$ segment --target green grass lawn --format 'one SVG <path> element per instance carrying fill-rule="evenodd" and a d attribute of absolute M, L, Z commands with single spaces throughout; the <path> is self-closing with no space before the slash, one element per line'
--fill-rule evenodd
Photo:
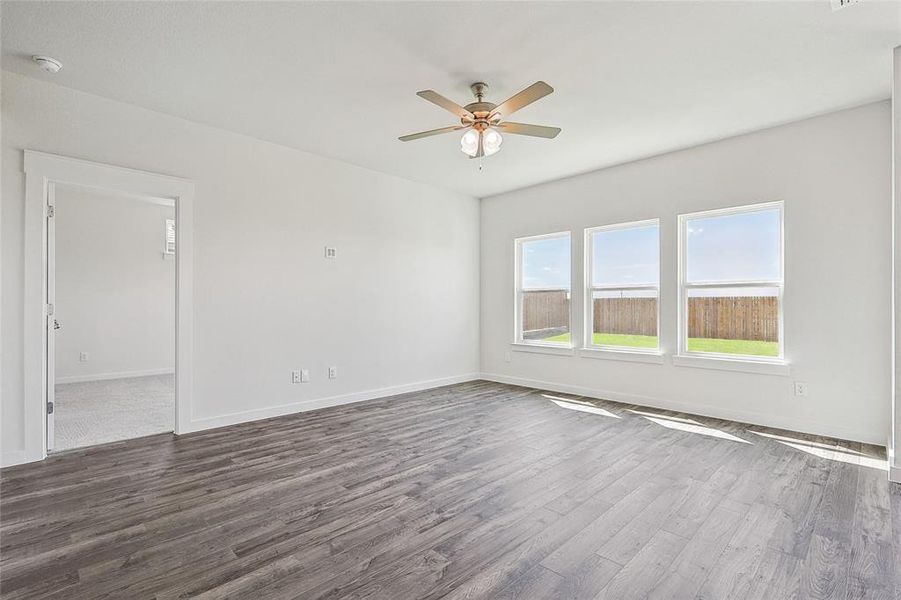
<path fill-rule="evenodd" d="M 778 342 L 697 338 L 689 338 L 689 351 L 758 356 L 778 356 Z M 593 345 L 614 346 L 633 348 L 657 348 L 657 337 L 653 336 L 618 334 L 593 333 Z M 570 342 L 571 338 L 570 334 L 566 333 L 541 340 L 548 342 Z"/>
<path fill-rule="evenodd" d="M 595 333 L 593 333 L 593 345 L 620 346 L 642 348 L 655 348 L 657 345 L 657 336 Z M 570 333 L 566 333 L 541 340 L 548 342 L 561 342 L 568 343 L 571 339 Z"/>
<path fill-rule="evenodd" d="M 779 347 L 778 342 L 773 342 L 746 340 L 709 339 L 705 338 L 689 338 L 688 343 L 688 347 L 689 351 L 722 353 L 725 354 L 735 354 L 774 357 L 779 355 Z"/>

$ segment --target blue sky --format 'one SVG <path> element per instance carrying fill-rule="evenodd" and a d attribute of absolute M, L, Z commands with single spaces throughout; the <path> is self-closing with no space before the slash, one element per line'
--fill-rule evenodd
<path fill-rule="evenodd" d="M 657 285 L 659 278 L 659 238 L 657 225 L 597 232 L 593 234 L 593 268 L 592 281 L 594 285 Z"/>
<path fill-rule="evenodd" d="M 750 280 L 776 280 L 780 278 L 780 254 L 779 241 L 780 233 L 779 210 L 773 209 L 765 211 L 692 219 L 687 222 L 687 269 L 686 278 L 688 282 Z"/>
<path fill-rule="evenodd" d="M 688 260 L 687 280 L 691 282 L 707 281 L 712 282 L 733 281 L 738 279 L 767 280 L 779 279 L 779 211 L 774 210 L 692 219 L 688 221 L 686 248 Z M 621 285 L 656 284 L 659 267 L 658 231 L 655 225 L 627 229 L 596 232 L 594 236 L 594 257 L 593 280 L 595 285 Z M 530 241 L 523 244 L 523 284 L 525 288 L 557 288 L 570 286 L 570 237 Z"/>
<path fill-rule="evenodd" d="M 570 288 L 571 271 L 570 266 L 570 257 L 571 243 L 570 236 L 557 238 L 541 239 L 527 242 L 522 245 L 522 276 L 524 288 Z"/>

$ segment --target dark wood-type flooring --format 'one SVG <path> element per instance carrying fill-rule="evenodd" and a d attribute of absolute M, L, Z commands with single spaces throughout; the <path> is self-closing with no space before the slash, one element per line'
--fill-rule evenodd
<path fill-rule="evenodd" d="M 888 483 L 882 449 L 722 421 L 483 382 L 474 382 L 183 436 L 160 435 L 72 452 L 0 471 L 0 592 L 3 598 L 161 598 L 489 598 L 669 598 L 674 599 L 901 598 L 901 489 Z"/>

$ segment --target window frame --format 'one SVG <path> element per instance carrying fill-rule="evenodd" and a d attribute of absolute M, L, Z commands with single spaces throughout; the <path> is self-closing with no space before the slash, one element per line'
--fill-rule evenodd
<path fill-rule="evenodd" d="M 572 268 L 573 264 L 572 231 L 568 230 L 544 234 L 514 238 L 514 330 L 513 345 L 553 349 L 574 349 L 573 321 Z M 523 338 L 522 324 L 523 296 L 524 291 L 558 291 L 565 290 L 569 293 L 570 307 L 569 322 L 570 342 L 549 342 L 534 340 L 527 340 Z M 522 284 L 523 269 L 522 264 L 522 248 L 524 243 L 543 240 L 568 237 L 570 244 L 570 284 L 568 288 L 536 288 L 524 290 Z"/>
<path fill-rule="evenodd" d="M 784 201 L 774 201 L 681 214 L 678 217 L 678 304 L 679 308 L 678 331 L 678 348 L 677 357 L 688 358 L 696 358 L 758 363 L 785 364 L 784 311 L 785 266 L 784 261 Z M 688 221 L 693 219 L 725 216 L 770 211 L 778 208 L 779 222 L 779 280 L 738 280 L 727 282 L 687 282 L 687 229 Z M 766 356 L 695 351 L 688 350 L 688 305 L 689 291 L 697 289 L 738 288 L 762 288 L 776 288 L 778 319 L 778 344 L 779 352 L 777 356 Z"/>
<path fill-rule="evenodd" d="M 586 350 L 594 350 L 655 355 L 661 355 L 660 338 L 660 268 L 662 253 L 660 238 L 660 218 L 653 218 L 643 220 L 611 224 L 588 228 L 584 230 L 584 291 L 583 319 L 584 326 L 582 347 Z M 657 285 L 620 286 L 612 285 L 593 285 L 593 273 L 594 257 L 592 236 L 599 232 L 634 229 L 652 226 L 657 226 L 658 260 Z M 598 291 L 637 291 L 639 290 L 654 290 L 657 294 L 656 329 L 657 346 L 653 348 L 639 348 L 628 346 L 593 344 L 594 314 L 593 292 Z"/>

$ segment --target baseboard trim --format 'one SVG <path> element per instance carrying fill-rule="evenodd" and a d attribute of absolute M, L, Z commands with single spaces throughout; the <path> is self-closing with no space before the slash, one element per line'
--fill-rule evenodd
<path fill-rule="evenodd" d="M 480 377 L 485 380 L 537 389 L 607 400 L 627 404 L 634 404 L 691 414 L 816 435 L 883 446 L 886 440 L 880 436 L 848 428 L 821 423 L 804 421 L 790 418 L 778 417 L 750 411 L 737 410 L 707 405 L 688 403 L 653 397 L 610 391 L 558 383 L 483 372 Z"/>
<path fill-rule="evenodd" d="M 62 384 L 109 380 L 158 375 L 175 374 L 174 368 L 166 368 L 164 369 L 158 369 L 120 372 L 105 373 L 59 377 L 55 379 L 55 384 Z"/>
<path fill-rule="evenodd" d="M 901 467 L 893 466 L 889 465 L 889 480 L 892 482 L 901 484 Z"/>
<path fill-rule="evenodd" d="M 8 451 L 0 453 L 0 467 L 8 467 L 30 462 L 27 457 L 27 453 L 23 450 L 17 450 L 15 451 Z"/>
<path fill-rule="evenodd" d="M 298 402 L 198 419 L 191 419 L 189 430 L 178 432 L 181 434 L 190 433 L 308 411 L 381 398 L 407 393 L 421 391 L 448 385 L 473 381 L 481 379 L 478 372 L 461 375 L 422 381 L 322 398 L 305 400 Z"/>
<path fill-rule="evenodd" d="M 889 435 L 886 446 L 887 450 L 888 466 L 888 477 L 890 482 L 901 483 L 901 465 L 896 464 L 895 449 L 893 445 L 893 439 L 892 435 Z"/>

